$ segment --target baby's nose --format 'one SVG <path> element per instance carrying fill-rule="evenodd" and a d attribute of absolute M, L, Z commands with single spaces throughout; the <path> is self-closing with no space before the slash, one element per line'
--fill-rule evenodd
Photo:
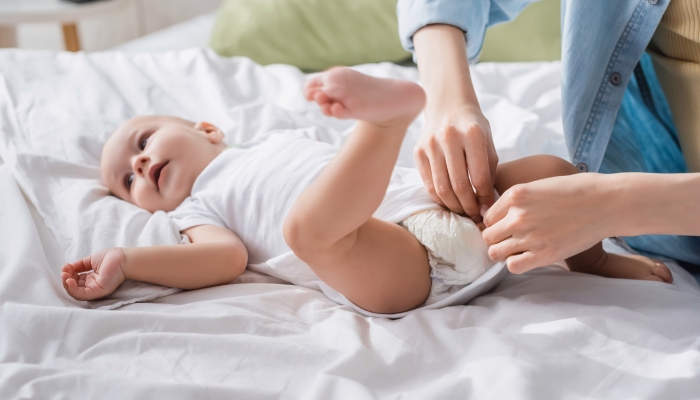
<path fill-rule="evenodd" d="M 149 160 L 148 157 L 138 157 L 135 164 L 134 168 L 135 172 L 141 175 L 145 174 L 147 170 L 147 164 Z"/>

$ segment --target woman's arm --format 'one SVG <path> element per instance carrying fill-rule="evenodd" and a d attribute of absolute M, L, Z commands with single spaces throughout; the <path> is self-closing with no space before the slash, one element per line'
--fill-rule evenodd
<path fill-rule="evenodd" d="M 104 297 L 114 292 L 126 279 L 130 279 L 184 289 L 194 289 L 233 282 L 245 270 L 247 263 L 247 250 L 237 236 L 225 228 L 211 225 L 203 225 L 185 230 L 193 243 L 184 245 L 129 248 L 109 248 L 63 266 L 61 277 L 65 289 L 69 295 L 78 300 L 92 300 Z"/>
<path fill-rule="evenodd" d="M 603 175 L 600 180 L 604 190 L 608 191 L 615 204 L 615 210 L 610 213 L 609 236 L 633 236 L 651 234 L 658 234 L 700 236 L 700 173 L 672 174 L 621 173 L 612 175 Z"/>
<path fill-rule="evenodd" d="M 663 174 L 623 173 L 610 175 L 588 173 L 569 176 L 551 178 L 512 187 L 485 214 L 484 222 L 487 227 L 483 233 L 487 245 L 498 248 L 498 254 L 508 254 L 519 259 L 520 270 L 525 271 L 566 259 L 585 250 L 605 238 L 615 236 L 632 236 L 650 234 L 663 234 L 700 236 L 700 174 Z"/>
<path fill-rule="evenodd" d="M 455 212 L 480 220 L 481 210 L 491 206 L 494 200 L 493 181 L 498 160 L 491 136 L 490 125 L 482 113 L 472 83 L 467 59 L 465 38 L 462 30 L 450 25 L 435 24 L 423 27 L 414 34 L 413 39 L 422 84 L 427 94 L 426 125 L 414 151 L 414 156 L 423 181 L 434 200 Z"/>

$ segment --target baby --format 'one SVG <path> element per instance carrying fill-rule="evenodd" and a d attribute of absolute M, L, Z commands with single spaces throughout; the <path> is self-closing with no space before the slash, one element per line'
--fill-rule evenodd
<path fill-rule="evenodd" d="M 126 278 L 184 289 L 194 289 L 229 283 L 238 277 L 249 264 L 261 263 L 289 252 L 302 261 L 328 286 L 362 309 L 375 313 L 393 314 L 421 307 L 435 292 L 436 280 L 444 287 L 467 284 L 477 277 L 458 268 L 420 235 L 421 228 L 433 220 L 471 236 L 465 245 L 476 257 L 485 252 L 485 245 L 472 221 L 443 210 L 431 200 L 414 169 L 394 168 L 407 128 L 424 106 L 425 95 L 421 87 L 411 82 L 370 77 L 342 66 L 330 70 L 309 81 L 303 90 L 306 98 L 317 103 L 325 115 L 360 120 L 341 149 L 293 133 L 272 135 L 265 141 L 226 149 L 223 132 L 207 122 L 194 123 L 174 117 L 154 116 L 132 118 L 116 130 L 104 145 L 101 163 L 103 178 L 112 194 L 151 212 L 166 210 L 180 231 L 190 237 L 190 244 L 134 248 L 110 248 L 62 267 L 62 279 L 66 291 L 77 300 L 91 300 L 110 295 Z M 670 282 L 673 278 L 666 266 L 641 256 L 606 254 L 600 244 L 566 261 L 570 270 L 610 277 Z M 515 184 L 578 172 L 570 163 L 556 157 L 540 155 L 498 165 L 495 189 L 502 194 Z M 479 275 L 491 265 L 485 261 L 477 268 Z M 463 276 L 463 281 L 451 282 L 449 276 Z M 416 222 L 419 215 L 429 216 Z"/>

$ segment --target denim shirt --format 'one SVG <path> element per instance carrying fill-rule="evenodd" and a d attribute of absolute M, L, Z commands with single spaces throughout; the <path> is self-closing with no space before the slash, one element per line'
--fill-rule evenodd
<path fill-rule="evenodd" d="M 668 0 L 562 0 L 562 84 L 563 122 L 567 145 L 573 163 L 582 171 L 599 171 L 602 161 L 628 81 L 632 75 L 668 5 Z M 397 8 L 399 20 L 400 37 L 405 48 L 413 52 L 412 35 L 423 26 L 434 23 L 450 24 L 464 30 L 467 41 L 467 51 L 470 63 L 477 60 L 482 47 L 486 29 L 493 25 L 513 19 L 534 0 L 399 0 Z"/>
<path fill-rule="evenodd" d="M 687 171 L 669 108 L 655 74 L 651 60 L 645 50 L 671 0 L 562 0 L 562 100 L 564 133 L 572 163 L 581 171 L 610 173 L 625 172 L 679 173 Z M 467 42 L 467 52 L 470 63 L 477 62 L 486 31 L 490 26 L 513 19 L 534 0 L 399 0 L 397 6 L 400 39 L 407 50 L 414 51 L 412 38 L 415 32 L 426 25 L 439 23 L 453 25 L 464 31 Z M 663 256 L 700 265 L 700 237 L 649 235 L 625 239 L 630 246 L 644 253 Z"/>

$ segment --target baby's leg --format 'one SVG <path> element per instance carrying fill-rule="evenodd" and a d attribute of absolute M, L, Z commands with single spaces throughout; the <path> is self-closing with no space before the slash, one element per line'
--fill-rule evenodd
<path fill-rule="evenodd" d="M 425 249 L 408 231 L 396 225 L 372 217 L 385 195 L 407 127 L 424 106 L 425 96 L 420 86 L 406 81 L 373 78 L 346 68 L 335 68 L 315 78 L 305 88 L 306 97 L 319 103 L 324 114 L 344 118 L 361 119 L 351 136 L 337 155 L 312 184 L 304 190 L 291 209 L 284 222 L 284 237 L 293 252 L 307 263 L 324 282 L 364 309 L 379 313 L 395 313 L 410 310 L 422 304 L 428 296 L 431 287 L 430 270 Z"/>
<path fill-rule="evenodd" d="M 614 278 L 648 280 L 671 282 L 673 277 L 667 267 L 662 263 L 656 262 L 644 256 L 609 254 L 603 250 L 601 242 L 591 248 L 566 260 L 568 266 L 572 271 L 599 275 Z M 578 172 L 576 168 L 565 160 L 552 156 L 540 155 L 525 158 L 502 164 L 498 166 L 495 187 L 500 194 L 515 185 L 556 176 L 570 175 Z"/>

